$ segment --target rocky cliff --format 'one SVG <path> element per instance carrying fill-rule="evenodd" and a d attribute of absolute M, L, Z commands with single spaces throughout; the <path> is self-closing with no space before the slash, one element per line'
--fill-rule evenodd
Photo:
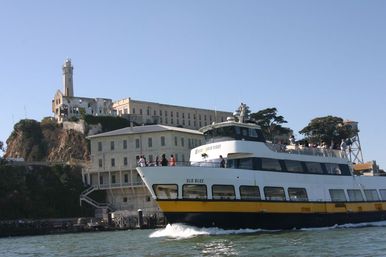
<path fill-rule="evenodd" d="M 7 149 L 4 158 L 22 158 L 26 161 L 32 162 L 37 161 L 64 162 L 89 159 L 89 149 L 87 141 L 84 134 L 73 130 L 64 130 L 61 125 L 56 123 L 47 117 L 40 122 L 33 120 L 26 119 L 19 122 L 14 126 L 14 130 L 7 140 Z"/>

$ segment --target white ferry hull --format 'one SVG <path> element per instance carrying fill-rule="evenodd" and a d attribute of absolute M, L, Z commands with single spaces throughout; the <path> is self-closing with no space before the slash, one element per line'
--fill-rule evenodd
<path fill-rule="evenodd" d="M 336 224 L 357 223 L 386 220 L 386 201 L 380 201 L 332 202 L 328 195 L 328 189 L 335 188 L 349 189 L 356 188 L 386 188 L 386 177 L 342 176 L 307 174 L 299 174 L 284 172 L 277 172 L 223 168 L 187 167 L 139 167 L 137 169 L 146 185 L 164 213 L 169 223 L 182 223 L 202 227 L 219 227 L 228 229 L 247 228 L 276 229 L 284 229 L 332 226 Z M 263 196 L 261 200 L 241 200 L 237 188 L 241 185 L 259 186 L 261 190 L 266 186 L 279 186 L 287 189 L 291 187 L 301 187 L 307 189 L 308 201 L 291 201 L 288 197 L 283 201 L 266 200 Z M 207 199 L 183 199 L 182 194 L 182 188 L 183 184 L 205 184 L 209 190 L 214 185 L 234 185 L 237 196 L 233 200 L 225 199 L 221 200 L 212 198 L 209 191 Z M 178 192 L 175 199 L 159 199 L 153 190 L 153 186 L 158 184 L 174 184 L 178 186 Z"/>

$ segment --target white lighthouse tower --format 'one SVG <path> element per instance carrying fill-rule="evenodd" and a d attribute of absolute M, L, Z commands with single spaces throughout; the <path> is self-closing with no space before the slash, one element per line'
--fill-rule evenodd
<path fill-rule="evenodd" d="M 73 82 L 73 67 L 71 64 L 71 59 L 67 58 L 62 68 L 63 72 L 63 80 L 64 92 L 64 96 L 74 97 Z"/>

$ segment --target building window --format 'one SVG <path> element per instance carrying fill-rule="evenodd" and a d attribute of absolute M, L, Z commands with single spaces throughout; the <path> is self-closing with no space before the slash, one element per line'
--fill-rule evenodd
<path fill-rule="evenodd" d="M 150 154 L 148 158 L 149 163 L 152 163 L 153 161 L 153 155 Z"/>
<path fill-rule="evenodd" d="M 184 120 L 185 116 L 184 113 L 182 113 L 182 117 Z"/>
<path fill-rule="evenodd" d="M 162 116 L 162 110 L 159 110 L 159 115 Z"/>
<path fill-rule="evenodd" d="M 102 159 L 99 159 L 99 167 L 102 168 L 103 164 Z"/>
<path fill-rule="evenodd" d="M 147 109 L 147 114 L 149 117 L 150 113 L 150 109 Z"/>
<path fill-rule="evenodd" d="M 151 148 L 152 146 L 152 138 L 148 138 L 148 147 Z"/>
<path fill-rule="evenodd" d="M 128 198 L 127 197 L 123 197 L 123 202 L 126 202 L 124 203 L 128 202 Z"/>
<path fill-rule="evenodd" d="M 99 181 L 102 186 L 103 182 L 103 177 L 104 176 L 100 175 L 99 180 Z"/>
<path fill-rule="evenodd" d="M 113 150 L 115 149 L 115 146 L 114 141 L 111 141 L 110 145 L 110 149 Z"/>
<path fill-rule="evenodd" d="M 174 124 L 173 118 L 171 118 L 171 124 Z"/>
<path fill-rule="evenodd" d="M 173 117 L 173 111 L 171 111 L 171 117 Z"/>
<path fill-rule="evenodd" d="M 153 113 L 154 115 L 155 117 L 156 115 L 156 111 L 155 109 Z"/>
<path fill-rule="evenodd" d="M 136 141 L 136 147 L 137 149 L 140 148 L 140 140 L 138 139 L 136 139 L 135 143 Z"/>
<path fill-rule="evenodd" d="M 98 151 L 102 151 L 102 142 L 98 142 Z"/>
<path fill-rule="evenodd" d="M 164 113 L 167 118 L 168 114 L 166 110 L 165 109 Z"/>
<path fill-rule="evenodd" d="M 124 174 L 124 183 L 128 183 L 128 174 Z"/>
<path fill-rule="evenodd" d="M 128 165 L 128 158 L 126 157 L 124 157 L 124 160 L 123 165 L 126 166 Z"/>
<path fill-rule="evenodd" d="M 115 175 L 111 175 L 111 183 L 114 184 L 116 183 L 116 176 Z"/>
<path fill-rule="evenodd" d="M 188 119 L 190 119 L 190 113 L 188 113 Z"/>
<path fill-rule="evenodd" d="M 184 138 L 181 138 L 181 146 L 184 147 Z"/>
<path fill-rule="evenodd" d="M 135 108 L 133 108 L 133 114 L 135 114 Z"/>
<path fill-rule="evenodd" d="M 123 112 L 124 114 L 128 114 L 128 109 L 126 108 L 124 108 Z"/>
<path fill-rule="evenodd" d="M 174 141 L 175 146 L 177 146 L 178 142 L 178 138 L 176 137 L 175 136 Z"/>
<path fill-rule="evenodd" d="M 176 114 L 177 118 L 179 118 L 179 113 L 177 111 Z"/>
<path fill-rule="evenodd" d="M 123 140 L 123 149 L 127 149 L 127 140 Z"/>
<path fill-rule="evenodd" d="M 112 158 L 111 161 L 111 166 L 114 167 L 115 167 L 115 158 Z"/>
<path fill-rule="evenodd" d="M 165 137 L 163 136 L 161 136 L 161 146 L 165 146 Z"/>

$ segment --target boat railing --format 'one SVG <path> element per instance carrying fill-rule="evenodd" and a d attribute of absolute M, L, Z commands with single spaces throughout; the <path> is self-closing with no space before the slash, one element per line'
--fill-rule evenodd
<path fill-rule="evenodd" d="M 347 153 L 345 151 L 332 149 L 308 147 L 296 145 L 287 145 L 279 144 L 265 143 L 266 146 L 271 150 L 275 152 L 281 153 L 294 154 L 310 155 L 315 156 L 331 157 L 348 159 Z"/>

